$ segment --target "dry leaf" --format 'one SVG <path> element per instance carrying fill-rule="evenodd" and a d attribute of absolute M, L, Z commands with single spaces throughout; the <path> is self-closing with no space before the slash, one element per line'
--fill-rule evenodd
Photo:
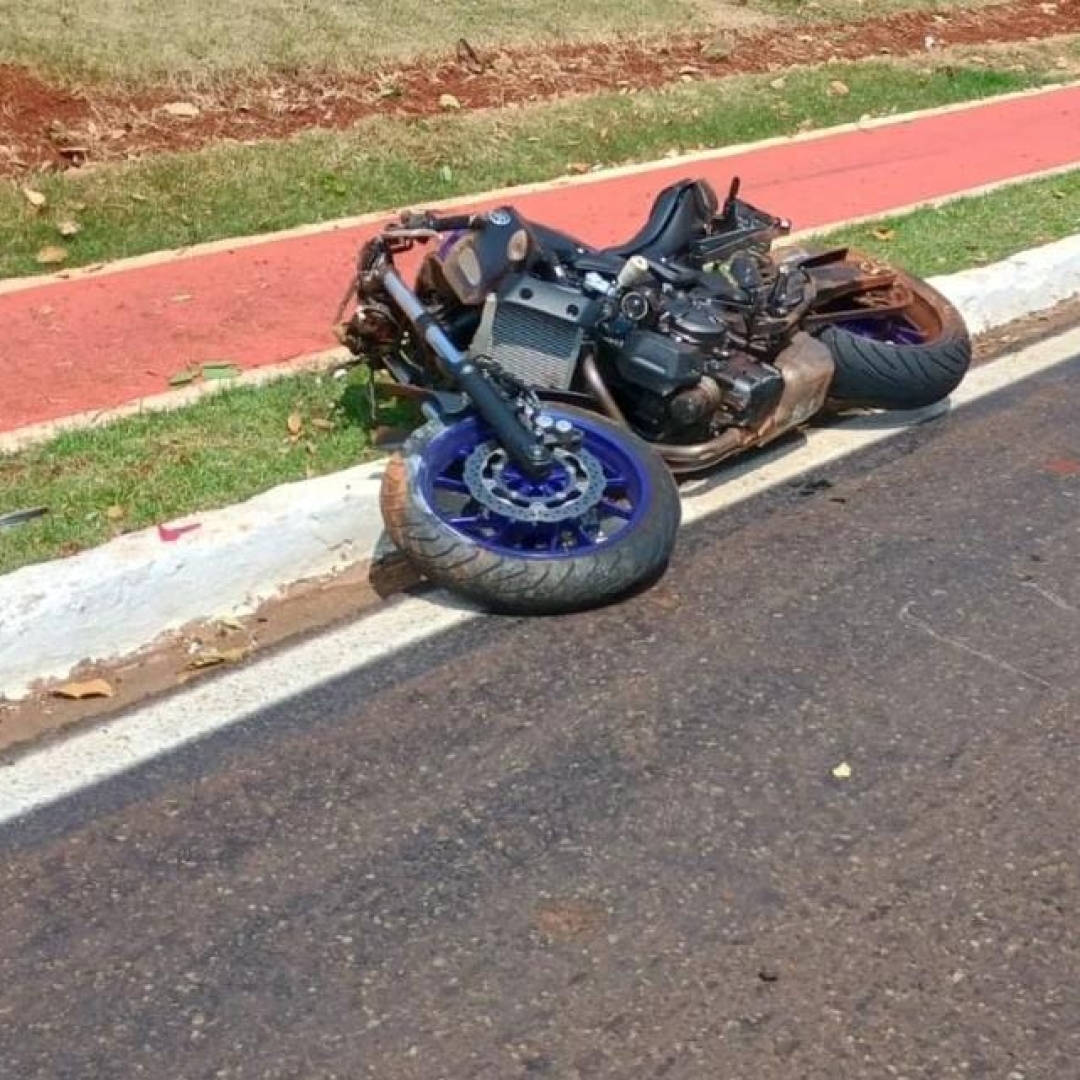
<path fill-rule="evenodd" d="M 47 198 L 43 193 L 25 186 L 20 190 L 27 202 L 36 210 L 41 210 L 46 206 Z"/>
<path fill-rule="evenodd" d="M 200 116 L 200 110 L 194 103 L 186 101 L 179 101 L 166 104 L 161 107 L 162 111 L 173 117 L 185 119 L 192 119 Z"/>
<path fill-rule="evenodd" d="M 36 256 L 36 261 L 41 265 L 59 265 L 64 263 L 68 257 L 68 253 L 65 248 L 55 245 L 50 245 L 41 249 Z"/>
<path fill-rule="evenodd" d="M 462 108 L 460 100 L 452 94 L 448 93 L 443 93 L 439 99 L 439 106 L 444 109 L 458 109 Z"/>
<path fill-rule="evenodd" d="M 332 420 L 321 418 L 314 418 L 311 422 L 313 427 L 319 430 L 326 431 L 335 431 L 336 425 Z"/>
<path fill-rule="evenodd" d="M 875 228 L 872 232 L 873 237 L 878 240 L 884 242 L 892 241 L 896 235 L 896 230 L 891 228 Z"/>
<path fill-rule="evenodd" d="M 126 511 L 121 505 L 112 505 L 105 510 L 105 515 L 108 520 L 115 522 L 121 520 L 125 515 Z"/>
<path fill-rule="evenodd" d="M 832 773 L 833 777 L 839 780 L 846 780 L 851 778 L 852 774 L 852 769 L 849 763 L 843 761 L 832 769 Z"/>
<path fill-rule="evenodd" d="M 233 616 L 224 616 L 217 620 L 221 627 L 231 630 L 243 630 L 243 622 L 239 619 Z"/>
<path fill-rule="evenodd" d="M 567 167 L 567 171 L 574 174 L 583 174 L 588 173 L 591 169 L 590 164 L 583 162 L 570 162 Z"/>
<path fill-rule="evenodd" d="M 297 437 L 301 433 L 303 426 L 303 419 L 298 413 L 294 412 L 287 417 L 287 427 L 289 432 L 293 437 Z"/>
<path fill-rule="evenodd" d="M 785 88 L 786 84 L 786 79 L 782 76 L 771 81 L 769 85 L 775 90 L 781 90 Z"/>
<path fill-rule="evenodd" d="M 58 231 L 62 237 L 69 238 L 74 236 L 81 232 L 81 225 L 72 219 L 67 219 L 60 222 L 57 227 Z"/>
<path fill-rule="evenodd" d="M 73 700 L 81 700 L 91 698 L 110 698 L 114 696 L 114 690 L 110 683 L 103 679 L 99 678 L 85 681 L 67 683 L 52 690 L 52 696 Z"/>
<path fill-rule="evenodd" d="M 249 650 L 245 647 L 235 647 L 221 650 L 212 649 L 201 652 L 192 658 L 186 666 L 190 670 L 196 670 L 219 665 L 239 662 L 247 656 Z"/>
<path fill-rule="evenodd" d="M 835 96 L 847 96 L 850 92 L 850 88 L 843 82 L 839 80 L 832 80 L 829 85 L 829 94 Z"/>

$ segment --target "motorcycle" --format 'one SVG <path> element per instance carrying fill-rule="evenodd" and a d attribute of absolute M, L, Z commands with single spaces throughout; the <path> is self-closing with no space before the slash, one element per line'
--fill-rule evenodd
<path fill-rule="evenodd" d="M 554 613 L 606 603 L 659 577 L 671 556 L 680 515 L 675 477 L 698 473 L 742 451 L 770 442 L 827 408 L 915 409 L 943 399 L 959 384 L 971 361 L 971 338 L 957 309 L 923 280 L 847 249 L 774 246 L 791 224 L 744 201 L 736 178 L 722 203 L 704 180 L 683 180 L 660 192 L 642 229 L 628 242 L 601 250 L 506 206 L 483 213 L 444 216 L 409 211 L 361 247 L 357 274 L 337 316 L 339 337 L 357 359 L 386 374 L 389 392 L 419 400 L 427 420 L 388 463 L 381 492 L 381 509 L 392 540 L 427 577 L 496 611 L 517 614 Z M 430 242 L 410 289 L 394 258 Z"/>

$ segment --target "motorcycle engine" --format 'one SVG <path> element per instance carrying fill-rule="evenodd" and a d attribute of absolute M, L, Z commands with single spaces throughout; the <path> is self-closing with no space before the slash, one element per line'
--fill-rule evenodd
<path fill-rule="evenodd" d="M 548 280 L 527 272 L 509 275 L 485 301 L 479 325 L 469 348 L 470 355 L 491 357 L 501 368 L 536 389 L 558 391 L 580 389 L 578 374 L 584 350 L 594 349 L 604 380 L 624 414 L 646 438 L 686 442 L 709 437 L 724 425 L 751 425 L 773 409 L 783 390 L 783 377 L 777 368 L 757 361 L 731 347 L 728 314 L 722 302 L 704 289 L 659 288 L 654 281 L 621 291 L 595 273 L 581 279 Z"/>
<path fill-rule="evenodd" d="M 664 294 L 626 293 L 619 302 L 622 319 L 635 325 L 628 333 L 616 324 L 615 332 L 623 331 L 614 356 L 614 374 L 620 385 L 616 395 L 622 408 L 648 437 L 660 440 L 685 441 L 710 437 L 720 425 L 751 425 L 771 411 L 783 391 L 783 376 L 777 368 L 757 361 L 731 347 L 728 318 L 721 302 L 706 292 L 693 290 Z"/>

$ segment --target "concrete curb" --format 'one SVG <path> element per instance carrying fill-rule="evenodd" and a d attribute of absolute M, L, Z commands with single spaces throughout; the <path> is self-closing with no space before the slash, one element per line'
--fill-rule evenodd
<path fill-rule="evenodd" d="M 103 546 L 68 558 L 24 568 L 0 578 L 0 694 L 12 700 L 25 696 L 36 681 L 63 677 L 84 660 L 104 660 L 131 653 L 190 622 L 243 611 L 300 581 L 320 577 L 375 557 L 383 534 L 377 499 L 383 463 L 375 462 L 314 480 L 283 485 L 239 505 L 199 515 L 188 522 L 199 527 L 166 541 L 157 528 L 130 534 Z M 990 265 L 933 280 L 933 284 L 958 305 L 974 332 L 979 333 L 1047 308 L 1080 293 L 1080 235 Z"/>

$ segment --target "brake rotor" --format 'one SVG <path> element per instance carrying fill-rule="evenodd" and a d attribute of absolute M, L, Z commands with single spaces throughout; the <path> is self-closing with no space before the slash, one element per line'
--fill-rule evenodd
<path fill-rule="evenodd" d="M 601 462 L 585 448 L 554 448 L 553 453 L 554 466 L 542 480 L 532 480 L 520 471 L 497 441 L 489 441 L 476 447 L 465 462 L 463 478 L 473 498 L 484 507 L 506 518 L 519 521 L 555 523 L 583 517 L 600 504 L 607 482 Z"/>

